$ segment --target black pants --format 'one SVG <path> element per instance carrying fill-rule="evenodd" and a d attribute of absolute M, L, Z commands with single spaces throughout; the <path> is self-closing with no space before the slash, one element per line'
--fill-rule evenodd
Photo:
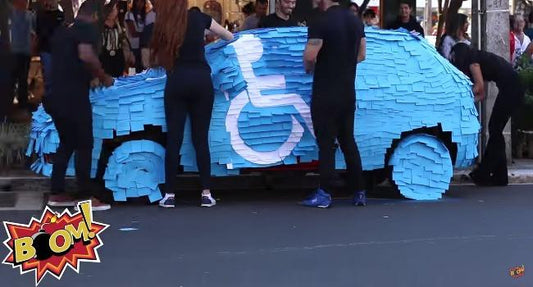
<path fill-rule="evenodd" d="M 12 99 L 11 71 L 10 67 L 6 62 L 6 66 L 0 64 L 0 123 L 4 121 L 8 113 L 12 103 Z M 0 57 L 0 60 L 9 60 L 9 57 Z"/>
<path fill-rule="evenodd" d="M 132 49 L 132 52 L 135 58 L 135 67 L 136 73 L 140 73 L 144 70 L 143 68 L 142 59 L 142 55 L 140 47 L 139 49 Z"/>
<path fill-rule="evenodd" d="M 205 67 L 190 66 L 192 67 L 181 67 L 168 74 L 164 97 L 166 122 L 168 127 L 165 162 L 165 192 L 172 193 L 176 190 L 176 175 L 178 167 L 179 152 L 183 141 L 185 121 L 188 113 L 190 116 L 192 131 L 192 139 L 196 154 L 196 158 L 199 171 L 202 189 L 210 189 L 211 167 L 211 163 L 208 139 L 208 134 L 211 118 L 214 99 L 213 87 L 209 69 Z"/>
<path fill-rule="evenodd" d="M 104 71 L 113 77 L 119 77 L 123 75 L 125 68 L 125 62 L 124 55 L 122 51 L 123 50 L 118 50 L 114 56 L 108 55 L 109 51 L 104 51 L 99 57 L 103 67 Z"/>
<path fill-rule="evenodd" d="M 361 161 L 360 155 L 354 137 L 355 100 L 340 101 L 336 103 L 326 97 L 317 96 L 313 96 L 311 107 L 311 111 L 313 126 L 319 149 L 319 161 L 320 183 L 321 187 L 327 191 L 332 189 L 332 180 L 335 174 L 335 155 L 337 147 L 336 140 L 337 140 L 344 155 L 347 169 L 348 183 L 350 190 L 354 192 L 364 190 L 364 186 Z"/>
<path fill-rule="evenodd" d="M 517 76 L 512 75 L 507 79 L 503 79 L 497 84 L 499 92 L 494 105 L 489 123 L 489 139 L 481 162 L 478 169 L 476 170 L 481 178 L 489 179 L 490 176 L 493 184 L 506 185 L 508 182 L 508 176 L 505 139 L 504 140 L 503 131 L 510 118 L 523 101 L 524 91 Z"/>
<path fill-rule="evenodd" d="M 52 194 L 57 194 L 65 191 L 65 178 L 68 161 L 75 151 L 75 167 L 79 194 L 90 196 L 94 191 L 91 185 L 90 179 L 91 159 L 93 144 L 92 119 L 91 114 L 86 112 L 76 116 L 61 116 L 52 114 L 52 118 L 58 132 L 60 140 L 59 146 L 53 159 L 53 169 L 51 179 Z"/>
<path fill-rule="evenodd" d="M 28 77 L 30 62 L 30 56 L 25 54 L 14 54 L 14 60 L 15 62 L 13 66 L 12 73 L 12 89 L 14 89 L 16 84 L 18 84 L 17 94 L 17 98 L 19 107 L 24 108 L 28 108 Z"/>

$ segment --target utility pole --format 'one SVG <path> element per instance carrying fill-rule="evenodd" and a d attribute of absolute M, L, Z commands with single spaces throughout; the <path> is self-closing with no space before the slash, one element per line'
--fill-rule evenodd
<path fill-rule="evenodd" d="M 494 53 L 506 59 L 510 60 L 509 32 L 509 0 L 472 0 L 472 26 L 473 36 L 472 38 L 474 46 L 479 49 Z M 494 83 L 489 83 L 486 92 L 486 97 L 481 106 L 482 124 L 483 130 L 482 139 L 484 147 L 488 139 L 488 125 L 492 109 L 498 93 L 498 89 Z M 509 164 L 512 160 L 512 148 L 510 120 L 503 132 L 506 144 L 506 153 Z"/>

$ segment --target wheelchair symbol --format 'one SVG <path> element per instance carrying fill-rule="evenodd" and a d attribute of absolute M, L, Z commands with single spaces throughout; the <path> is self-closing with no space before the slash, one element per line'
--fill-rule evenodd
<path fill-rule="evenodd" d="M 311 118 L 310 109 L 300 95 L 296 94 L 277 94 L 265 96 L 261 96 L 261 91 L 276 89 L 286 89 L 286 84 L 285 77 L 281 75 L 255 76 L 252 66 L 252 63 L 260 60 L 263 54 L 263 46 L 260 39 L 252 35 L 243 35 L 238 40 L 231 44 L 234 47 L 243 77 L 247 84 L 247 89 L 240 93 L 231 101 L 226 120 L 226 129 L 230 134 L 231 144 L 236 153 L 252 163 L 259 164 L 273 164 L 282 161 L 285 157 L 289 156 L 304 135 L 304 128 L 293 114 L 292 117 L 292 127 L 290 136 L 277 150 L 264 152 L 254 150 L 246 144 L 240 135 L 238 128 L 238 119 L 240 114 L 245 106 L 250 102 L 254 107 L 263 108 L 286 106 L 293 106 L 304 120 L 306 126 L 314 138 L 314 133 Z"/>

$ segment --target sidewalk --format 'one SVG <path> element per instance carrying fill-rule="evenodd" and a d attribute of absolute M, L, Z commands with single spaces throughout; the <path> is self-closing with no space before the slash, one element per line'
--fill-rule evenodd
<path fill-rule="evenodd" d="M 508 166 L 509 184 L 533 184 L 533 159 L 515 159 L 512 164 Z M 472 182 L 468 176 L 470 169 L 465 170 L 457 170 L 454 172 L 454 176 L 452 180 L 452 184 L 458 185 L 465 184 L 472 184 Z"/>

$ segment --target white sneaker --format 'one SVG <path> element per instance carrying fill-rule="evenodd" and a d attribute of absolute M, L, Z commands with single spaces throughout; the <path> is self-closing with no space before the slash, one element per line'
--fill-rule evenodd
<path fill-rule="evenodd" d="M 159 206 L 165 208 L 174 208 L 175 206 L 175 195 L 171 193 L 165 193 L 165 194 L 164 198 L 159 201 Z"/>
<path fill-rule="evenodd" d="M 212 196 L 211 194 L 207 195 L 202 195 L 201 202 L 201 207 L 211 207 L 215 205 L 216 205 L 216 201 Z"/>

